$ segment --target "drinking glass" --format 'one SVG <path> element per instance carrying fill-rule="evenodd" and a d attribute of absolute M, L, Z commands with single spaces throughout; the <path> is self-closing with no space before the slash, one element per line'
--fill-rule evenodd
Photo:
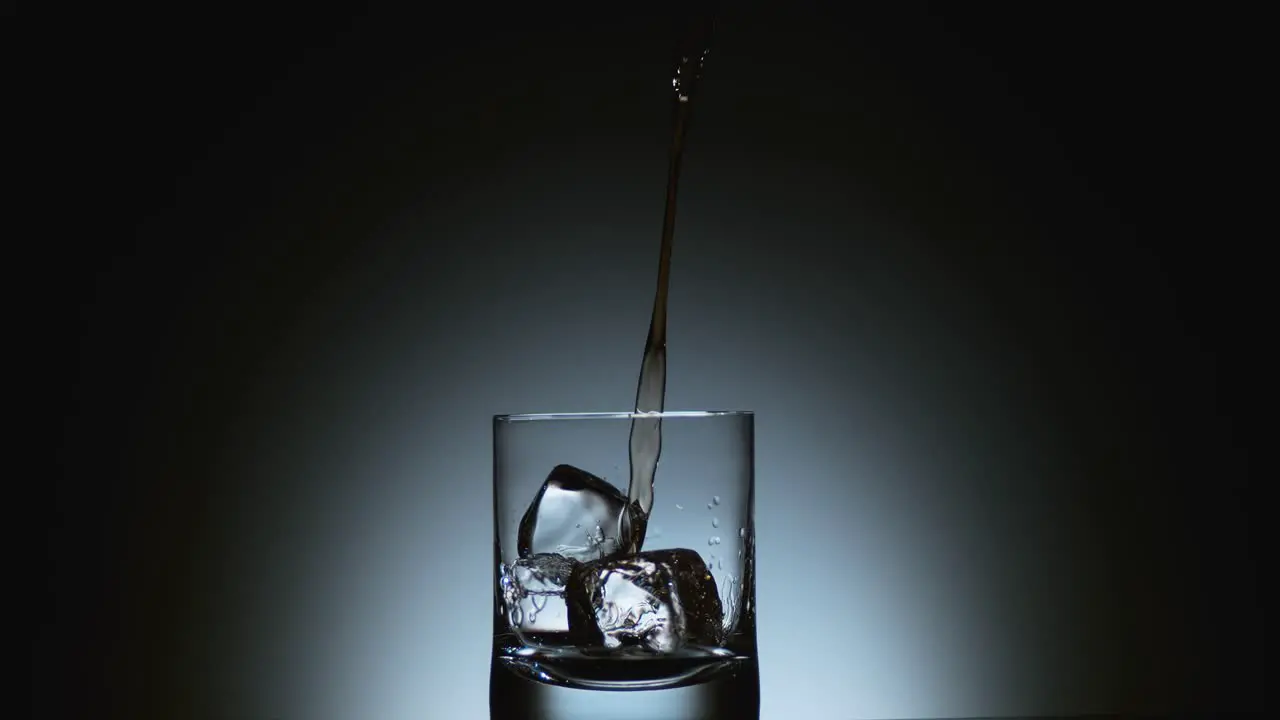
<path fill-rule="evenodd" d="M 494 603 L 490 687 L 491 718 L 528 720 L 659 718 L 674 720 L 758 718 L 759 692 L 754 589 L 754 414 L 746 411 L 684 411 L 659 413 L 596 413 L 505 415 L 494 417 Z M 633 420 L 661 424 L 660 454 L 647 518 L 627 496 L 630 482 L 629 437 Z"/>

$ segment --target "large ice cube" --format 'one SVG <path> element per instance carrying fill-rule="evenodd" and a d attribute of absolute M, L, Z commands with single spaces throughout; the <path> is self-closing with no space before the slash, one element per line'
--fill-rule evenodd
<path fill-rule="evenodd" d="M 607 557 L 625 549 L 619 538 L 622 532 L 621 519 L 627 507 L 627 496 L 606 481 L 578 468 L 563 464 L 555 467 L 545 481 L 521 520 L 517 542 L 518 554 L 524 558 L 543 553 L 553 553 L 584 562 Z"/>
<path fill-rule="evenodd" d="M 604 559 L 582 564 L 572 572 L 566 591 L 570 639 L 574 645 L 603 647 L 639 646 L 662 653 L 674 652 L 686 644 L 719 645 L 724 641 L 722 608 L 715 580 L 698 553 L 686 548 L 645 552 L 630 556 Z"/>
<path fill-rule="evenodd" d="M 579 565 L 578 561 L 556 554 L 544 553 L 517 560 L 509 566 L 504 567 L 502 582 L 510 624 L 517 632 L 564 632 L 569 629 L 564 598 L 565 587 L 574 568 Z"/>

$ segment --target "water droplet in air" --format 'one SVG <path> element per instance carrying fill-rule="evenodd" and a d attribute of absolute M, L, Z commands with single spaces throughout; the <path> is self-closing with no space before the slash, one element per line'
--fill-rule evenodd
<path fill-rule="evenodd" d="M 537 610 L 531 610 L 528 616 L 528 620 L 531 625 L 536 623 L 537 614 Z"/>
<path fill-rule="evenodd" d="M 712 509 L 713 506 L 712 503 L 708 503 L 706 506 L 708 510 Z"/>
<path fill-rule="evenodd" d="M 740 528 L 739 534 L 740 538 L 741 538 L 745 539 L 746 535 L 746 529 L 744 528 Z"/>
<path fill-rule="evenodd" d="M 517 603 L 510 608 L 509 619 L 512 627 L 518 627 L 523 624 L 523 612 L 521 608 Z"/>
<path fill-rule="evenodd" d="M 676 504 L 675 506 L 678 511 L 679 509 L 681 512 L 684 508 L 684 506 L 680 504 Z"/>
<path fill-rule="evenodd" d="M 718 528 L 719 524 L 719 522 L 718 518 L 713 518 L 712 521 L 712 526 Z"/>
<path fill-rule="evenodd" d="M 712 502 L 715 506 L 720 504 L 720 496 L 716 495 L 718 496 L 713 496 Z"/>
<path fill-rule="evenodd" d="M 721 543 L 719 536 L 713 536 L 709 542 L 713 545 L 717 545 Z"/>

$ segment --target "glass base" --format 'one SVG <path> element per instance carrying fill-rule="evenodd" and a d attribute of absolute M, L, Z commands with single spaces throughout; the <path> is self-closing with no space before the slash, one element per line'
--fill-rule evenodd
<path fill-rule="evenodd" d="M 497 636 L 493 655 L 495 665 L 501 664 L 520 675 L 532 680 L 585 690 L 612 690 L 616 691 L 670 689 L 710 681 L 753 656 L 754 643 L 743 642 L 740 635 L 731 636 L 730 648 L 687 644 L 675 652 L 658 654 L 640 647 L 598 648 L 572 646 L 565 633 L 549 633 L 519 635 L 503 633 Z M 520 645 L 522 641 L 536 640 L 536 644 Z M 735 646 L 743 652 L 735 652 Z"/>
<path fill-rule="evenodd" d="M 591 672 L 591 664 L 602 670 L 597 660 L 585 658 L 577 661 L 562 657 L 547 665 L 530 658 L 503 657 L 495 653 L 490 672 L 490 720 L 703 720 L 756 720 L 759 716 L 759 682 L 758 663 L 754 657 L 721 657 L 688 664 L 691 672 L 680 674 L 681 680 L 673 681 L 669 668 L 644 668 L 650 661 L 609 660 L 608 680 L 603 672 Z M 549 673 L 570 669 L 576 680 L 571 687 Z M 658 673 L 667 678 L 657 687 L 644 677 Z"/>

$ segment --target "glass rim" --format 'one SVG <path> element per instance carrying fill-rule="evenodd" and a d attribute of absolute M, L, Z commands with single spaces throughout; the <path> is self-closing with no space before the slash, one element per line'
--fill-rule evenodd
<path fill-rule="evenodd" d="M 552 413 L 501 414 L 492 416 L 495 423 L 504 423 L 557 420 L 609 420 L 657 418 L 662 419 L 688 418 L 739 417 L 754 417 L 754 411 L 744 410 L 686 410 L 684 411 L 640 412 L 629 411 L 617 412 L 574 412 Z"/>

